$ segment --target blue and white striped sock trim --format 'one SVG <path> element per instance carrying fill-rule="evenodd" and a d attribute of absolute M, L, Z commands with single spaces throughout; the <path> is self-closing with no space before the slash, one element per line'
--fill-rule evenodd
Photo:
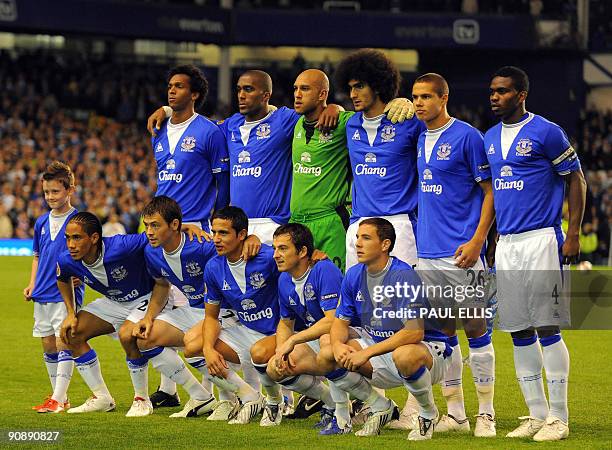
<path fill-rule="evenodd" d="M 94 349 L 93 348 L 89 350 L 89 351 L 82 355 L 74 359 L 75 363 L 77 366 L 82 365 L 86 365 L 93 364 L 97 359 L 97 355 Z"/>
<path fill-rule="evenodd" d="M 531 345 L 537 342 L 537 336 L 538 335 L 534 334 L 530 337 L 526 338 L 513 338 L 513 342 L 514 346 L 518 347 L 522 347 Z"/>
<path fill-rule="evenodd" d="M 481 336 L 476 338 L 468 338 L 468 343 L 470 348 L 481 348 L 490 344 L 491 344 L 491 337 L 488 332 L 484 332 L 486 333 Z"/>
<path fill-rule="evenodd" d="M 157 356 L 163 351 L 165 347 L 158 346 L 150 349 L 142 350 L 141 348 L 140 353 L 141 353 L 143 357 L 145 357 L 149 360 Z"/>
<path fill-rule="evenodd" d="M 134 359 L 126 358 L 126 363 L 127 361 L 128 368 L 133 370 L 142 368 L 147 366 L 148 364 L 148 359 L 146 356 L 142 356 L 139 358 Z"/>
<path fill-rule="evenodd" d="M 73 360 L 73 355 L 71 350 L 61 350 L 58 354 L 58 362 L 71 361 Z"/>
<path fill-rule="evenodd" d="M 422 366 L 409 376 L 402 376 L 400 373 L 400 377 L 407 381 L 408 382 L 413 382 L 417 380 L 424 374 L 427 369 L 425 365 L 422 365 Z"/>
<path fill-rule="evenodd" d="M 558 342 L 562 339 L 560 332 L 556 334 L 551 336 L 545 337 L 541 337 L 539 340 L 542 347 L 546 347 Z"/>
<path fill-rule="evenodd" d="M 50 353 L 44 352 L 43 355 L 44 361 L 47 363 L 57 363 L 58 361 L 58 353 Z"/>

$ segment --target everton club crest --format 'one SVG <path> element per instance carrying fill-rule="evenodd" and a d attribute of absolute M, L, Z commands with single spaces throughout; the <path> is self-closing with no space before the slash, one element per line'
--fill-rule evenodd
<path fill-rule="evenodd" d="M 254 272 L 249 276 L 249 281 L 251 285 L 254 289 L 259 289 L 265 286 L 266 281 L 261 272 Z"/>
<path fill-rule="evenodd" d="M 181 151 L 188 152 L 193 152 L 196 145 L 196 140 L 193 136 L 188 136 L 183 139 L 181 143 Z"/>
<path fill-rule="evenodd" d="M 449 160 L 449 158 L 451 151 L 451 145 L 447 143 L 446 143 L 439 145 L 437 152 L 437 160 Z"/>
<path fill-rule="evenodd" d="M 263 123 L 257 126 L 256 135 L 258 140 L 262 139 L 266 139 L 270 137 L 271 132 L 270 125 L 267 123 Z"/>
<path fill-rule="evenodd" d="M 516 148 L 516 156 L 530 156 L 530 154 L 532 150 L 532 141 L 528 139 L 520 139 L 517 144 Z"/>
<path fill-rule="evenodd" d="M 382 130 L 381 135 L 381 141 L 384 142 L 393 142 L 396 133 L 395 132 L 395 127 L 391 125 L 385 125 Z"/>

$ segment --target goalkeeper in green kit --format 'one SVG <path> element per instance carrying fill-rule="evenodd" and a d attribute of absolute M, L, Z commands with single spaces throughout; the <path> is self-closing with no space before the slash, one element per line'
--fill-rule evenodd
<path fill-rule="evenodd" d="M 309 228 L 313 234 L 315 248 L 322 250 L 343 272 L 345 268 L 345 237 L 350 215 L 346 208 L 351 173 L 347 148 L 346 123 L 354 112 L 340 111 L 337 128 L 323 132 L 316 128 L 319 116 L 325 108 L 329 91 L 329 79 L 321 70 L 309 69 L 298 75 L 294 85 L 294 110 L 302 115 L 295 127 L 292 145 L 292 160 L 293 176 L 290 208 L 291 212 L 291 222 L 301 223 Z M 387 112 L 390 119 L 403 121 L 407 117 L 411 117 L 413 112 L 411 103 L 405 99 L 396 99 L 389 103 Z"/>

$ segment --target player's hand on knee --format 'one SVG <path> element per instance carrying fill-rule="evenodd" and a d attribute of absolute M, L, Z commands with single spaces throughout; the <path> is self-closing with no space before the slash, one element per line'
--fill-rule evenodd
<path fill-rule="evenodd" d="M 150 115 L 147 121 L 147 129 L 152 136 L 156 136 L 157 131 L 160 131 L 161 125 L 167 117 L 167 112 L 164 107 L 159 107 L 154 113 Z"/>
<path fill-rule="evenodd" d="M 62 324 L 60 332 L 60 336 L 63 342 L 69 345 L 71 340 L 76 335 L 78 324 L 78 318 L 74 315 L 68 315 L 64 320 Z"/>
<path fill-rule="evenodd" d="M 294 345 L 291 341 L 291 339 L 288 339 L 276 349 L 275 360 L 277 367 L 283 366 L 283 367 L 287 366 L 289 358 L 289 354 L 293 351 Z"/>
<path fill-rule="evenodd" d="M 334 344 L 332 349 L 333 351 L 334 358 L 338 364 L 340 364 L 343 368 L 347 357 L 350 353 L 355 352 L 353 348 L 346 344 L 339 343 Z"/>
<path fill-rule="evenodd" d="M 414 114 L 415 110 L 413 103 L 409 99 L 405 98 L 395 98 L 388 103 L 384 110 L 388 119 L 393 123 L 400 123 L 412 118 Z"/>
<path fill-rule="evenodd" d="M 133 327 L 132 332 L 132 336 L 141 339 L 148 339 L 151 330 L 153 325 L 153 321 L 147 318 L 143 318 Z"/>
<path fill-rule="evenodd" d="M 367 355 L 364 351 L 353 351 L 347 355 L 344 361 L 344 366 L 347 370 L 354 371 L 358 371 L 369 359 Z"/>
<path fill-rule="evenodd" d="M 213 349 L 212 351 L 206 352 L 204 356 L 206 361 L 209 372 L 212 376 L 216 376 L 224 378 L 226 377 L 229 367 L 222 354 L 217 351 Z"/>
<path fill-rule="evenodd" d="M 249 235 L 246 239 L 244 243 L 242 255 L 243 260 L 248 260 L 256 256 L 259 252 L 261 248 L 261 240 L 255 235 Z"/>

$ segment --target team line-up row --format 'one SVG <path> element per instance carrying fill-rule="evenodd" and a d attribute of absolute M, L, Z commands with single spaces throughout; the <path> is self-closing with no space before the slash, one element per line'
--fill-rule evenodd
<path fill-rule="evenodd" d="M 359 435 L 374 435 L 395 415 L 395 405 L 373 388 L 404 385 L 411 394 L 398 423 L 413 421 L 409 439 L 430 439 L 434 431 L 469 431 L 461 388 L 461 356 L 453 322 L 374 318 L 372 296 L 378 286 L 419 280 L 410 266 L 416 264 L 426 282 L 466 285 L 469 271 L 485 271 L 480 255 L 495 216 L 500 239 L 494 252 L 498 275 L 499 326 L 513 336 L 517 377 L 531 414 L 509 435 L 554 441 L 568 436 L 567 381 L 570 359 L 558 328 L 568 319 L 566 306 L 554 294 L 562 289 L 560 262 L 571 262 L 579 252 L 577 235 L 584 208 L 584 181 L 576 154 L 560 127 L 524 109 L 529 86 L 525 72 L 513 67 L 500 68 L 491 81 L 491 107 L 502 122 L 483 135 L 467 124 L 450 117 L 446 110 L 449 91 L 443 76 L 425 74 L 414 82 L 412 96 L 417 117 L 395 124 L 383 114 L 396 95 L 399 73 L 382 52 L 363 50 L 350 55 L 338 66 L 338 82 L 350 94 L 356 113 L 325 106 L 330 83 L 322 72 L 310 69 L 299 75 L 294 86 L 296 110 L 269 110 L 271 81 L 265 72 L 249 71 L 241 76 L 237 85 L 240 113 L 217 125 L 194 113 L 194 106 L 206 96 L 206 81 L 196 68 L 182 65 L 169 73 L 167 94 L 172 118 L 162 124 L 152 142 L 159 171 L 158 196 L 142 212 L 150 246 L 144 237 L 118 237 L 114 259 L 107 239 L 100 240 L 95 216 L 80 213 L 64 223 L 69 251 L 59 258 L 59 288 L 69 307 L 61 334 L 94 396 L 73 413 L 115 407 L 101 377 L 95 353 L 86 343 L 89 338 L 119 329 L 137 395 L 128 415 L 147 415 L 153 410 L 141 378 L 148 361 L 186 387 L 191 397 L 181 416 L 212 410 L 215 399 L 187 370 L 174 372 L 181 359 L 168 347 L 183 346 L 189 362 L 220 388 L 220 402 L 210 417 L 245 423 L 263 409 L 262 426 L 280 423 L 284 406 L 279 384 L 322 402 L 322 434 L 342 434 L 352 429 L 346 398 L 347 393 L 364 402 L 369 415 Z M 496 435 L 493 405 L 494 353 L 484 317 L 464 320 L 479 405 L 475 436 Z M 154 281 L 150 303 L 140 295 L 148 289 L 134 284 L 109 287 L 130 278 L 143 261 L 128 269 L 126 263 L 141 250 Z M 167 211 L 177 210 L 183 222 L 207 228 L 211 209 L 214 246 L 190 244 L 179 231 L 181 221 Z M 77 315 L 71 296 L 71 277 L 79 278 L 107 297 L 85 306 Z M 189 299 L 190 306 L 167 310 L 164 293 L 172 284 Z M 431 384 L 441 382 L 449 413 L 439 418 L 431 393 Z M 570 221 L 565 241 L 559 226 L 566 182 L 569 186 Z M 347 271 L 344 278 L 329 260 L 309 264 L 315 246 Z M 426 298 L 403 305 L 387 302 L 392 310 L 431 307 Z M 257 247 L 247 232 L 276 248 L 263 247 L 251 260 L 240 257 Z M 352 217 L 344 209 L 350 172 L 352 176 Z M 201 255 L 209 251 L 207 263 L 189 260 L 186 251 L 192 248 Z M 216 320 L 223 310 L 235 311 L 234 325 Z M 194 325 L 197 306 L 207 304 L 203 325 Z M 542 366 L 549 382 L 550 408 L 543 391 Z M 51 409 L 63 409 L 64 394 L 54 395 Z M 173 231 L 172 245 L 158 235 L 160 230 Z M 233 364 L 241 361 L 246 383 L 236 373 Z M 124 307 L 138 303 L 142 314 L 124 321 L 137 310 Z M 266 391 L 265 401 L 254 387 L 260 381 Z M 536 269 L 549 269 L 547 277 L 538 277 Z M 281 271 L 277 282 L 270 282 L 273 271 Z M 543 301 L 541 292 L 551 292 L 551 301 Z M 259 376 L 249 375 L 249 360 Z M 325 287 L 336 277 L 336 290 Z M 320 382 L 320 375 L 328 377 L 329 387 Z"/>

